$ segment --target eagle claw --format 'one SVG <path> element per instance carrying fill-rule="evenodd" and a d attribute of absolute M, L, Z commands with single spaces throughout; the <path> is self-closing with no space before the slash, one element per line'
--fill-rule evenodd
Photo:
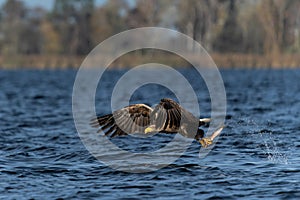
<path fill-rule="evenodd" d="M 202 147 L 206 148 L 210 145 L 212 144 L 212 140 L 209 138 L 203 138 L 200 140 L 199 141 Z"/>

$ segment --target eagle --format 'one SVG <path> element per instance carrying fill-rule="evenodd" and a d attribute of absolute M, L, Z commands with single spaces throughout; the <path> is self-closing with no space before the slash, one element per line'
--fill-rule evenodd
<path fill-rule="evenodd" d="M 194 139 L 200 142 L 201 146 L 205 148 L 212 144 L 214 138 L 219 135 L 223 128 L 222 126 L 214 132 L 210 137 L 204 137 L 204 131 L 200 127 L 210 122 L 211 118 L 204 118 L 200 119 L 196 117 L 173 100 L 168 98 L 164 98 L 153 108 L 145 104 L 134 104 L 115 111 L 113 113 L 102 116 L 97 116 L 96 118 L 92 119 L 90 124 L 92 127 L 99 128 L 98 132 L 104 132 L 104 135 L 111 137 L 121 136 L 138 133 L 142 134 L 161 133 L 166 133 L 170 134 L 179 133 L 185 137 Z"/>

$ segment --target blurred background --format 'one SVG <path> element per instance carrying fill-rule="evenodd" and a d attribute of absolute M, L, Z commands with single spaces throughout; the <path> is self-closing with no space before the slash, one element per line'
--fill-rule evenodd
<path fill-rule="evenodd" d="M 300 67 L 300 0 L 0 0 L 0 181 L 0 199 L 160 199 L 300 199 Z M 154 26 L 170 28 L 186 34 L 200 42 L 209 53 L 218 66 L 226 89 L 227 107 L 225 127 L 216 145 L 206 158 L 199 154 L 200 144 L 195 140 L 178 160 L 167 167 L 151 173 L 133 174 L 112 170 L 87 151 L 82 141 L 93 141 L 94 145 L 103 135 L 90 130 L 89 125 L 82 123 L 80 127 L 88 127 L 84 133 L 88 139 L 80 140 L 73 119 L 73 109 L 91 119 L 95 116 L 73 100 L 74 81 L 87 81 L 87 77 L 83 80 L 77 77 L 77 69 L 83 60 L 94 47 L 111 36 L 125 30 L 147 26 Z M 190 64 L 178 56 L 158 50 L 151 49 L 132 52 L 120 57 L 111 64 L 111 68 L 122 68 L 115 70 L 105 70 L 100 79 L 95 96 L 86 96 L 87 84 L 80 85 L 83 103 L 95 99 L 95 109 L 98 115 L 104 115 L 112 112 L 111 97 L 123 75 L 130 71 L 127 67 L 133 67 L 139 64 L 155 62 L 174 67 L 190 84 L 198 98 L 201 117 L 211 117 L 212 100 L 204 80 L 195 68 L 184 68 Z M 174 134 L 155 134 L 151 138 L 133 137 L 129 136 L 113 138 L 109 140 L 121 149 L 142 155 L 159 150 L 171 157 L 178 156 L 173 152 L 160 149 L 171 145 L 170 141 L 174 139 Z M 154 83 L 146 84 L 140 79 L 149 75 L 135 77 L 142 84 L 132 95 L 129 103 L 146 103 L 150 105 L 156 105 L 161 98 L 175 98 L 176 94 L 165 86 Z M 177 91 L 186 92 L 186 102 L 190 95 L 174 76 L 162 73 L 161 77 L 165 82 L 175 87 Z M 122 157 L 114 151 L 106 150 L 96 154 L 114 157 L 119 161 Z M 149 169 L 151 165 L 138 163 L 131 170 Z M 215 83 L 215 77 L 210 70 L 203 71 Z M 130 85 L 122 94 L 127 96 L 131 90 Z M 191 113 L 198 114 L 193 107 L 186 107 Z M 128 160 L 124 160 L 124 166 L 133 158 L 128 155 Z M 107 58 L 101 53 L 100 59 Z M 172 146 L 177 149 L 178 145 Z"/>
<path fill-rule="evenodd" d="M 23 68 L 27 67 L 44 68 L 56 68 L 79 67 L 84 57 L 97 45 L 102 41 L 119 32 L 133 28 L 151 26 L 170 28 L 186 34 L 200 42 L 213 58 L 217 65 L 221 67 L 272 67 L 276 68 L 300 66 L 300 37 L 299 33 L 300 25 L 300 0 L 251 0 L 247 1 L 235 0 L 189 0 L 185 1 L 175 0 L 113 0 L 109 1 L 103 0 L 47 0 L 43 1 L 33 0 L 0 0 L 0 68 Z M 137 61 L 148 60 L 153 60 L 153 51 L 150 58 L 148 53 L 135 53 L 118 60 L 114 65 L 120 67 L 134 65 Z M 187 63 L 179 60 L 174 55 L 160 56 L 162 52 L 155 58 L 168 64 L 183 66 Z"/>

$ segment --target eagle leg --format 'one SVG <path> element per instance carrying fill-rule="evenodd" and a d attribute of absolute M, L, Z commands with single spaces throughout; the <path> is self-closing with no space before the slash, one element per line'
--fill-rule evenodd
<path fill-rule="evenodd" d="M 206 137 L 208 138 L 203 138 L 200 140 L 199 141 L 202 147 L 206 148 L 210 145 L 211 145 L 213 141 L 212 142 L 211 138 L 210 138 Z"/>
<path fill-rule="evenodd" d="M 213 141 L 216 137 L 220 135 L 221 132 L 225 126 L 223 125 L 215 131 L 210 137 L 207 137 L 203 138 L 200 140 L 199 141 L 202 147 L 206 148 L 213 143 Z"/>

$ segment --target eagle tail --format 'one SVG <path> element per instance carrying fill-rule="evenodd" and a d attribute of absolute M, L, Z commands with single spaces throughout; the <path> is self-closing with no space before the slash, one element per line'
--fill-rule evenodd
<path fill-rule="evenodd" d="M 199 127 L 203 125 L 205 125 L 209 123 L 210 123 L 211 119 L 212 118 L 201 118 L 203 119 L 199 119 Z"/>

